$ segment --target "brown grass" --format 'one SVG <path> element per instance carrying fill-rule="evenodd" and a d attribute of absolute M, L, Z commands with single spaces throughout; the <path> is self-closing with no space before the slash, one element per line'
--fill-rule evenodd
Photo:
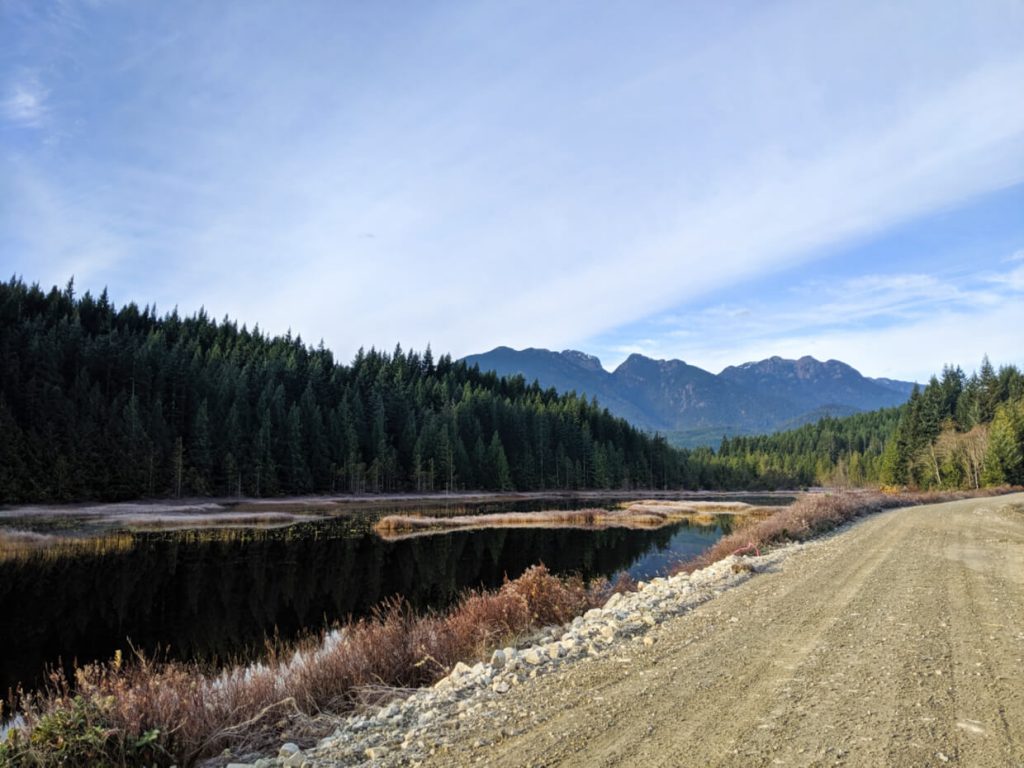
<path fill-rule="evenodd" d="M 690 572 L 705 567 L 751 545 L 762 551 L 773 544 L 795 541 L 804 541 L 860 516 L 888 509 L 1005 493 L 1009 489 L 997 488 L 977 491 L 937 492 L 890 492 L 871 490 L 853 490 L 834 493 L 811 493 L 801 496 L 792 504 L 761 520 L 749 518 L 747 523 L 720 539 L 702 554 L 675 567 L 671 573 Z"/>
<path fill-rule="evenodd" d="M 604 601 L 612 589 L 606 582 L 585 585 L 580 578 L 559 579 L 540 564 L 494 591 L 468 591 L 451 611 L 417 616 L 398 598 L 383 603 L 372 616 L 349 623 L 330 634 L 293 645 L 270 648 L 266 661 L 209 674 L 194 664 L 174 662 L 156 663 L 140 655 L 123 664 L 120 658 L 76 669 L 73 685 L 55 672 L 48 690 L 23 697 L 24 728 L 0 746 L 0 765 L 50 766 L 75 764 L 146 765 L 187 765 L 227 748 L 246 750 L 272 747 L 280 742 L 283 730 L 293 740 L 310 743 L 325 732 L 316 717 L 324 712 L 342 712 L 391 690 L 429 685 L 446 675 L 455 663 L 483 659 L 489 651 L 540 627 L 563 623 Z"/>
<path fill-rule="evenodd" d="M 771 509 L 733 502 L 688 502 L 651 500 L 628 502 L 615 509 L 592 508 L 577 510 L 561 510 L 440 517 L 415 515 L 393 515 L 381 518 L 373 528 L 384 539 L 395 540 L 425 533 L 434 533 L 452 530 L 471 530 L 514 527 L 559 528 L 569 527 L 594 529 L 616 527 L 653 529 L 686 519 L 694 525 L 715 525 L 717 514 L 747 515 L 760 515 Z"/>
<path fill-rule="evenodd" d="M 75 555 L 102 554 L 114 551 L 125 551 L 134 546 L 134 538 L 129 534 L 115 534 L 102 537 L 69 536 L 14 529 L 0 529 L 0 561 L 38 558 L 53 560 Z"/>

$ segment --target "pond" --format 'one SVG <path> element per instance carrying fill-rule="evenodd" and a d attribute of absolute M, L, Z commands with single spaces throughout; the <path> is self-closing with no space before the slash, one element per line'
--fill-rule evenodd
<path fill-rule="evenodd" d="M 660 574 L 677 561 L 697 554 L 727 532 L 732 518 L 722 515 L 709 527 L 677 522 L 655 530 L 506 528 L 447 532 L 388 542 L 372 533 L 372 524 L 383 515 L 404 511 L 392 505 L 278 527 L 204 528 L 139 532 L 115 526 L 92 532 L 64 519 L 73 536 L 56 545 L 0 560 L 0 692 L 22 683 L 27 689 L 40 684 L 46 665 L 110 658 L 118 648 L 126 654 L 133 648 L 170 657 L 221 663 L 258 654 L 268 636 L 290 638 L 347 617 L 365 615 L 384 598 L 399 594 L 419 611 L 447 606 L 466 588 L 495 587 L 541 561 L 557 574 L 577 573 L 586 578 L 613 577 L 622 570 L 641 580 Z M 451 505 L 436 512 L 458 515 L 603 505 L 593 498 L 577 501 L 561 499 L 512 504 Z M 780 504 L 790 499 L 776 497 L 753 502 Z M 16 519 L 4 519 L 3 525 L 27 527 Z"/>

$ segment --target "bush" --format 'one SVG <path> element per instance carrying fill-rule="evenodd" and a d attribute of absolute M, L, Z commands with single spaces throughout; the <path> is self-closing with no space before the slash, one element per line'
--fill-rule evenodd
<path fill-rule="evenodd" d="M 271 747 L 279 740 L 282 718 L 312 741 L 318 737 L 314 718 L 322 711 L 345 712 L 369 693 L 428 685 L 443 677 L 459 661 L 470 662 L 487 657 L 491 650 L 543 625 L 562 623 L 604 601 L 608 593 L 607 583 L 585 585 L 580 578 L 560 579 L 539 564 L 495 591 L 469 591 L 449 612 L 416 616 L 400 597 L 383 602 L 370 617 L 357 620 L 321 637 L 269 647 L 265 661 L 208 674 L 193 664 L 174 662 L 156 663 L 140 655 L 124 664 L 118 654 L 111 662 L 77 668 L 73 687 L 57 672 L 46 691 L 23 697 L 24 728 L 12 730 L 0 747 L 0 766 L 88 766 L 187 765 L 229 747 L 252 749 Z"/>
<path fill-rule="evenodd" d="M 114 726 L 118 716 L 112 711 L 118 704 L 113 697 L 98 698 L 85 694 L 53 698 L 34 721 L 29 732 L 13 728 L 0 745 L 0 765 L 4 768 L 19 766 L 44 768 L 72 766 L 123 767 L 156 764 L 167 754 L 159 744 L 161 732 L 157 728 L 133 734 Z"/>

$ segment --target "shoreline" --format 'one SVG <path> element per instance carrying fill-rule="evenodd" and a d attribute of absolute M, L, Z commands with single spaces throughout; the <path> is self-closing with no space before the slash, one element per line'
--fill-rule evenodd
<path fill-rule="evenodd" d="M 744 580 L 763 563 L 770 563 L 784 552 L 796 547 L 803 547 L 802 543 L 784 544 L 787 539 L 800 541 L 830 537 L 821 537 L 826 530 L 847 527 L 843 524 L 861 516 L 893 507 L 919 505 L 923 503 L 942 501 L 951 498 L 969 498 L 975 496 L 997 496 L 1006 493 L 1008 489 L 985 491 L 980 494 L 970 493 L 940 494 L 907 494 L 896 497 L 876 493 L 854 494 L 832 497 L 822 494 L 813 494 L 804 496 L 802 501 L 788 507 L 780 507 L 782 514 L 774 515 L 751 529 L 746 529 L 732 541 L 721 540 L 722 547 L 713 547 L 704 554 L 703 558 L 711 558 L 718 561 L 712 564 L 709 560 L 694 561 L 690 567 L 701 569 L 690 573 L 679 571 L 668 578 L 656 579 L 650 582 L 655 588 L 645 587 L 636 592 L 624 592 L 620 598 L 613 597 L 604 603 L 603 607 L 590 610 L 575 619 L 561 618 L 550 624 L 545 624 L 551 619 L 532 622 L 532 627 L 543 627 L 539 630 L 530 629 L 527 635 L 520 634 L 515 639 L 521 640 L 527 637 L 527 642 L 540 640 L 532 644 L 543 646 L 548 659 L 545 659 L 539 650 L 529 658 L 523 657 L 523 669 L 530 673 L 537 672 L 536 668 L 553 662 L 552 669 L 563 658 L 569 658 L 574 654 L 588 656 L 592 646 L 599 650 L 605 643 L 590 631 L 596 629 L 597 634 L 606 640 L 613 640 L 620 634 L 631 637 L 647 630 L 638 625 L 622 628 L 621 624 L 625 619 L 616 614 L 615 621 L 619 623 L 614 626 L 608 626 L 607 615 L 600 612 L 612 610 L 622 611 L 623 607 L 618 604 L 625 600 L 625 607 L 629 607 L 631 601 L 649 598 L 663 588 L 671 589 L 678 588 L 684 590 L 690 589 L 710 574 L 717 578 Z M 507 591 L 503 588 L 498 593 L 480 593 L 475 597 L 471 595 L 467 603 L 474 601 L 473 610 L 466 614 L 466 618 L 471 622 L 463 628 L 471 629 L 476 626 L 473 622 L 481 609 L 499 609 L 499 617 L 501 602 L 499 598 Z M 484 661 L 479 661 L 471 668 L 464 662 L 455 663 L 451 666 L 444 665 L 449 672 L 444 679 L 466 677 L 468 669 L 475 680 L 482 675 L 486 677 L 488 672 Z M 737 543 L 747 544 L 748 540 L 775 545 L 762 557 L 767 559 L 737 559 Z M 509 686 L 516 685 L 510 681 L 496 680 L 499 675 L 495 673 L 495 668 L 506 669 L 506 658 L 519 657 L 520 651 L 514 647 L 508 654 L 501 648 L 502 656 L 490 654 L 491 662 L 490 679 L 484 684 L 499 684 L 506 681 Z M 374 674 L 371 694 L 379 700 L 383 697 L 406 692 L 401 686 L 407 683 L 399 683 L 399 688 L 389 689 L 378 684 L 381 679 Z M 438 622 L 446 620 L 442 617 L 428 617 L 419 620 L 427 634 L 421 636 L 425 641 L 442 627 Z M 539 590 L 527 587 L 525 593 L 544 602 L 549 596 L 547 590 L 557 589 L 564 591 L 564 587 L 557 587 L 557 580 L 553 580 L 550 587 L 545 586 Z M 641 621 L 646 627 L 651 627 L 659 623 L 655 609 L 662 610 L 667 608 L 664 604 L 656 606 L 646 606 L 654 620 L 654 624 L 641 616 Z M 385 623 L 365 622 L 361 625 L 373 634 L 386 629 L 391 625 Z M 682 604 L 674 592 L 670 597 L 668 610 L 673 610 L 681 605 L 685 608 L 687 604 Z M 474 658 L 485 659 L 489 656 L 480 656 L 473 653 L 465 656 L 461 650 L 457 653 L 472 663 Z M 352 719 L 340 713 L 330 720 L 331 724 Z M 292 765 L 292 763 L 256 762 L 262 768 L 267 768 L 274 765 Z M 321 715 L 315 718 L 318 723 L 315 735 L 321 735 L 326 731 L 322 727 Z M 400 631 L 396 638 L 405 637 L 408 633 L 397 622 L 393 628 Z M 220 758 L 215 758 L 203 764 L 212 766 L 221 764 L 226 755 Z M 226 738 L 238 725 L 223 731 L 214 732 Z M 155 679 L 146 677 L 152 673 L 147 672 L 141 679 L 142 683 L 147 685 Z M 419 691 L 426 699 L 436 688 L 437 682 L 434 688 Z M 377 642 L 373 641 L 367 649 L 374 653 L 378 652 Z M 280 706 L 282 697 L 277 696 L 267 702 L 279 702 L 272 707 Z M 366 683 L 356 683 L 354 690 L 359 696 L 363 695 L 358 688 Z M 603 622 L 602 626 L 587 627 L 588 622 Z M 56 707 L 62 706 L 60 700 L 54 700 L 50 703 Z M 714 586 L 712 591 L 715 595 L 720 594 L 722 590 Z M 566 638 L 565 634 L 577 631 L 576 636 Z M 586 599 L 581 593 L 574 600 Z M 309 671 L 314 674 L 320 674 L 312 667 Z M 240 742 L 247 741 L 243 733 Z M 492 688 L 492 693 L 503 693 Z M 560 645 L 564 641 L 572 641 L 565 645 Z M 156 722 L 159 727 L 167 723 Z M 267 743 L 263 742 L 262 748 L 266 749 Z M 131 735 L 126 732 L 123 736 L 127 738 Z M 576 630 L 588 630 L 581 634 Z M 157 677 L 161 674 L 160 670 L 156 670 Z M 322 705 L 316 708 L 322 712 Z M 313 720 L 306 721 L 312 726 Z M 741 547 L 745 552 L 749 547 Z M 272 758 L 260 758 L 264 760 L 272 760 Z M 537 674 L 528 674 L 530 678 Z M 229 741 L 237 740 L 233 736 Z M 414 653 L 421 653 L 415 648 Z M 557 622 L 568 622 L 561 625 Z M 262 718 L 262 713 L 256 719 Z"/>
<path fill-rule="evenodd" d="M 640 496 L 653 499 L 744 498 L 749 497 L 790 498 L 806 492 L 826 492 L 830 489 L 816 489 L 802 490 L 743 491 L 653 490 L 614 490 L 499 492 L 471 491 L 450 493 L 354 494 L 294 496 L 274 498 L 236 497 L 201 497 L 181 499 L 158 499 L 115 502 L 84 501 L 61 504 L 22 504 L 0 505 L 0 519 L 72 516 L 92 517 L 122 514 L 180 514 L 184 513 L 207 514 L 222 512 L 267 511 L 293 511 L 295 507 L 313 511 L 345 511 L 399 504 L 417 507 L 436 507 L 448 504 L 529 502 L 548 499 L 585 501 L 592 499 L 629 500 Z"/>
<path fill-rule="evenodd" d="M 489 735 L 472 743 L 473 751 L 522 734 L 520 730 L 501 727 L 496 715 L 502 709 L 502 698 L 520 686 L 527 686 L 553 673 L 576 675 L 596 664 L 631 661 L 632 655 L 651 652 L 662 639 L 660 628 L 752 580 L 755 575 L 781 573 L 784 563 L 793 555 L 825 550 L 838 538 L 879 515 L 930 506 L 919 503 L 908 507 L 885 508 L 852 517 L 806 540 L 777 544 L 759 556 L 730 555 L 688 573 L 684 571 L 637 584 L 636 591 L 613 594 L 604 604 L 558 627 L 547 627 L 518 645 L 495 650 L 489 662 L 479 662 L 471 666 L 461 663 L 431 687 L 397 697 L 374 710 L 335 716 L 335 731 L 304 751 L 292 743 L 283 744 L 276 757 L 243 755 L 233 768 L 324 767 L 375 765 L 417 765 L 446 758 L 452 748 L 470 745 L 461 732 L 468 726 Z M 224 764 L 215 758 L 201 764 L 209 768 Z M 1020 504 L 1022 498 L 1019 494 L 1002 503 Z M 734 615 L 728 622 L 742 621 Z"/>
<path fill-rule="evenodd" d="M 756 557 L 731 556 L 696 571 L 639 583 L 635 592 L 614 593 L 605 603 L 561 626 L 545 628 L 520 644 L 494 650 L 489 662 L 481 661 L 472 666 L 459 662 L 450 673 L 429 687 L 395 697 L 373 711 L 336 715 L 334 731 L 306 750 L 291 742 L 282 745 L 276 757 L 249 755 L 232 757 L 228 768 L 289 768 L 293 766 L 348 766 L 386 764 L 412 765 L 447 751 L 447 737 L 442 731 L 468 719 L 484 715 L 513 689 L 555 672 L 572 673 L 579 665 L 653 645 L 651 631 L 744 583 L 758 573 L 775 572 L 789 556 L 840 533 L 852 524 L 847 524 L 811 542 L 793 542 Z M 206 768 L 225 765 L 220 757 L 200 763 Z"/>

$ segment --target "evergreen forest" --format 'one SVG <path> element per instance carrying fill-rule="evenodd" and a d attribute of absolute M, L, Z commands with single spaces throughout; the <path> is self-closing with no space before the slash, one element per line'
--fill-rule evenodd
<path fill-rule="evenodd" d="M 432 353 L 360 351 L 350 365 L 339 364 L 323 345 L 314 348 L 289 335 L 274 338 L 226 319 L 217 323 L 203 311 L 186 318 L 174 311 L 160 318 L 153 307 L 113 306 L 106 293 L 76 297 L 73 283 L 47 291 L 16 278 L 0 285 L 0 503 L 219 495 L 269 496 L 307 493 L 620 488 L 683 485 L 681 456 L 661 438 L 648 436 L 588 400 L 525 384 L 522 378 L 500 378 Z"/>
<path fill-rule="evenodd" d="M 591 400 L 526 383 L 522 377 L 502 377 L 430 352 L 361 350 L 350 364 L 340 364 L 323 344 L 313 347 L 290 335 L 272 337 L 226 318 L 218 323 L 202 311 L 188 317 L 130 303 L 116 308 L 106 294 L 76 296 L 73 283 L 47 291 L 14 278 L 0 285 L 0 503 L 212 496 L 274 496 L 299 494 L 663 488 L 670 489 L 767 489 L 830 485 L 887 485 L 926 488 L 961 488 L 1024 483 L 1024 376 L 1013 365 L 995 369 L 986 359 L 976 375 L 949 366 L 900 407 L 820 421 L 774 435 L 725 437 L 718 448 L 675 449 L 662 436 L 643 433 Z"/>
<path fill-rule="evenodd" d="M 853 415 L 845 418 L 826 418 L 790 431 L 769 435 L 723 439 L 716 460 L 723 477 L 740 486 L 885 486 L 927 489 L 962 489 L 1004 485 L 1024 485 L 1024 375 L 1013 365 L 996 370 L 985 357 L 979 371 L 968 376 L 958 367 L 948 366 L 922 389 L 915 388 L 908 402 L 900 407 Z"/>

